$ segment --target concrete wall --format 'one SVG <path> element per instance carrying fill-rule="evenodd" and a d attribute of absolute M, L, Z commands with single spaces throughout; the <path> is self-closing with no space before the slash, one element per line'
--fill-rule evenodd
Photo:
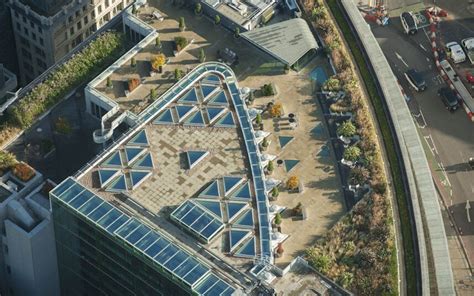
<path fill-rule="evenodd" d="M 382 51 L 370 29 L 353 0 L 340 0 L 362 44 L 377 78 L 390 114 L 402 155 L 410 190 L 417 231 L 421 266 L 422 288 L 423 295 L 430 295 L 428 264 L 428 255 L 425 243 L 430 245 L 432 258 L 429 258 L 434 262 L 436 286 L 440 295 L 455 295 L 453 277 L 446 236 L 439 203 L 426 157 L 412 117 L 396 79 Z M 423 233 L 423 227 L 427 230 L 427 234 Z"/>

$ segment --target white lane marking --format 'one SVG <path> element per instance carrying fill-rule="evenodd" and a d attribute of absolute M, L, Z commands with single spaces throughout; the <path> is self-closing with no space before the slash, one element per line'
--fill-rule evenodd
<path fill-rule="evenodd" d="M 405 62 L 401 55 L 396 52 L 395 53 L 395 54 L 397 58 L 398 59 L 408 68 L 409 68 L 408 64 Z"/>
<path fill-rule="evenodd" d="M 467 218 L 468 222 L 471 223 L 470 212 L 471 207 L 470 204 L 469 200 L 466 201 L 466 206 L 465 206 Z"/>
<path fill-rule="evenodd" d="M 420 42 L 419 46 L 426 52 L 427 52 L 427 50 Z M 429 61 L 428 57 L 427 60 Z"/>

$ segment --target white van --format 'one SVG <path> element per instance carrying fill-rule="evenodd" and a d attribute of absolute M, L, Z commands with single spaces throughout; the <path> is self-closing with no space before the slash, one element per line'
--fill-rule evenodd
<path fill-rule="evenodd" d="M 456 42 L 449 42 L 451 43 L 447 43 L 446 46 L 447 52 L 452 59 L 454 63 L 461 63 L 465 61 L 466 60 L 466 56 L 460 45 Z"/>

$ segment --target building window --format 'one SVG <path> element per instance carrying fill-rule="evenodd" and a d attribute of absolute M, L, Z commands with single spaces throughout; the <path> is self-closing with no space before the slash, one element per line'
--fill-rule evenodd
<path fill-rule="evenodd" d="M 80 16 L 80 12 L 78 9 L 75 13 L 76 18 L 78 18 Z"/>
<path fill-rule="evenodd" d="M 87 14 L 84 18 L 84 24 L 88 24 L 88 17 Z"/>
<path fill-rule="evenodd" d="M 87 6 L 88 5 L 84 5 L 82 8 L 82 11 L 85 12 L 86 12 Z"/>
<path fill-rule="evenodd" d="M 35 24 L 30 20 L 30 26 L 34 29 L 35 28 Z"/>
<path fill-rule="evenodd" d="M 45 52 L 41 49 L 39 47 L 35 46 L 35 52 L 39 55 L 43 57 L 45 57 Z"/>
<path fill-rule="evenodd" d="M 6 265 L 6 269 L 8 274 L 11 274 L 11 267 L 8 265 Z"/>
<path fill-rule="evenodd" d="M 42 29 L 39 25 L 38 27 L 38 32 L 41 33 L 42 33 Z"/>
<path fill-rule="evenodd" d="M 5 254 L 8 254 L 8 246 L 6 245 L 4 246 Z"/>
<path fill-rule="evenodd" d="M 110 4 L 109 1 L 110 0 L 106 0 L 105 3 L 105 8 L 108 8 Z"/>
<path fill-rule="evenodd" d="M 19 16 L 18 12 L 16 10 L 14 13 L 16 18 L 20 17 Z M 91 0 L 91 1 L 92 1 L 93 0 Z"/>
<path fill-rule="evenodd" d="M 31 35 L 32 39 L 36 41 L 36 34 L 32 32 Z"/>
<path fill-rule="evenodd" d="M 26 24 L 27 22 L 27 20 L 25 16 L 22 16 L 23 22 L 24 23 Z"/>
<path fill-rule="evenodd" d="M 82 23 L 79 21 L 77 24 L 77 28 L 79 31 L 82 27 Z"/>
<path fill-rule="evenodd" d="M 99 15 L 102 11 L 102 6 L 103 5 L 99 4 L 98 9 L 98 13 Z"/>
<path fill-rule="evenodd" d="M 24 34 L 27 36 L 29 36 L 29 33 L 27 27 L 24 27 L 23 30 L 24 30 Z"/>
<path fill-rule="evenodd" d="M 44 42 L 43 38 L 42 39 L 40 36 L 39 41 L 42 46 L 44 46 Z"/>
<path fill-rule="evenodd" d="M 70 30 L 70 35 L 73 35 L 74 33 L 74 27 L 71 27 Z"/>
<path fill-rule="evenodd" d="M 23 57 L 27 58 L 27 59 L 31 60 L 32 56 L 30 52 L 24 48 L 22 48 L 22 53 Z"/>
<path fill-rule="evenodd" d="M 23 45 L 27 48 L 31 48 L 30 47 L 29 41 L 25 38 L 24 37 L 20 36 L 20 40 Z"/>
<path fill-rule="evenodd" d="M 95 15 L 95 10 L 92 10 L 91 15 L 92 19 L 95 18 L 96 14 Z"/>
<path fill-rule="evenodd" d="M 17 28 L 20 32 L 22 28 L 22 27 L 20 23 L 17 23 Z"/>
<path fill-rule="evenodd" d="M 44 70 L 48 67 L 47 66 L 45 62 L 39 58 L 36 59 L 38 65 Z"/>
<path fill-rule="evenodd" d="M 68 21 L 70 24 L 73 20 L 73 17 L 71 16 L 69 16 Z"/>

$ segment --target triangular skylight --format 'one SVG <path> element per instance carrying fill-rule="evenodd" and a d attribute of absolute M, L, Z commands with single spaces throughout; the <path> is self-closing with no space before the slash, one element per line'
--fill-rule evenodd
<path fill-rule="evenodd" d="M 132 166 L 133 168 L 150 169 L 150 170 L 153 169 L 153 162 L 150 151 L 144 154 L 144 156 L 139 159 L 135 162 L 134 162 Z"/>
<path fill-rule="evenodd" d="M 178 118 L 180 122 L 196 108 L 193 106 L 187 106 L 179 105 L 175 107 L 176 109 L 177 115 L 178 113 Z"/>
<path fill-rule="evenodd" d="M 107 188 L 107 191 L 120 192 L 126 191 L 127 189 L 126 180 L 125 182 L 125 177 L 123 174 L 121 175 L 110 183 Z"/>
<path fill-rule="evenodd" d="M 125 147 L 125 153 L 127 160 L 127 161 L 129 164 L 133 162 L 141 153 L 145 151 L 145 149 L 136 147 Z"/>
<path fill-rule="evenodd" d="M 217 105 L 223 105 L 227 106 L 228 104 L 228 102 L 224 91 L 221 91 L 219 92 L 211 98 L 208 104 Z"/>
<path fill-rule="evenodd" d="M 255 246 L 255 237 L 253 236 L 250 240 L 243 244 L 234 254 L 234 256 L 249 258 L 251 258 L 255 257 L 256 253 Z"/>
<path fill-rule="evenodd" d="M 218 180 L 214 180 L 209 186 L 200 193 L 198 197 L 207 198 L 218 198 L 221 196 L 220 191 Z"/>
<path fill-rule="evenodd" d="M 178 103 L 181 103 L 194 104 L 198 103 L 198 99 L 197 94 L 195 88 L 193 88 L 190 90 L 178 100 Z"/>
<path fill-rule="evenodd" d="M 207 110 L 208 117 L 209 121 L 209 123 L 212 123 L 226 111 L 226 108 L 216 107 L 208 107 Z"/>
<path fill-rule="evenodd" d="M 149 176 L 150 176 L 151 172 L 149 171 L 133 171 L 133 170 L 129 172 L 130 176 L 131 184 L 132 182 L 132 187 L 135 188 Z"/>
<path fill-rule="evenodd" d="M 118 169 L 99 169 L 98 172 L 100 182 L 100 186 L 101 188 L 115 176 L 119 171 Z"/>
<path fill-rule="evenodd" d="M 171 110 L 172 109 L 167 109 L 152 122 L 155 124 L 170 124 L 174 123 L 173 116 Z"/>
<path fill-rule="evenodd" d="M 291 136 L 280 136 L 278 137 L 279 139 L 279 143 L 281 148 L 284 148 L 287 144 L 293 140 L 293 137 Z"/>
<path fill-rule="evenodd" d="M 185 124 L 187 125 L 204 126 L 205 124 L 204 119 L 202 115 L 201 111 L 198 110 L 197 112 L 192 115 L 186 120 Z"/>
<path fill-rule="evenodd" d="M 121 157 L 119 151 L 115 151 L 110 157 L 101 164 L 101 166 L 106 166 L 121 167 L 122 165 Z"/>
<path fill-rule="evenodd" d="M 249 205 L 247 203 L 233 202 L 228 202 L 226 203 L 227 207 L 228 220 L 229 222 L 232 220 L 244 209 Z"/>
<path fill-rule="evenodd" d="M 149 145 L 148 139 L 146 134 L 145 130 L 141 130 L 138 134 L 133 137 L 128 143 L 128 145 L 132 145 L 147 146 Z"/>
<path fill-rule="evenodd" d="M 210 153 L 207 151 L 188 151 L 186 152 L 189 168 L 191 169 L 207 156 Z"/>
<path fill-rule="evenodd" d="M 230 112 L 226 113 L 221 119 L 219 119 L 215 125 L 215 126 L 226 127 L 235 127 L 235 124 L 232 113 Z"/>
<path fill-rule="evenodd" d="M 287 172 L 291 171 L 291 169 L 292 169 L 301 161 L 297 160 L 284 160 L 285 168 Z"/>
<path fill-rule="evenodd" d="M 195 199 L 194 201 L 208 210 L 215 215 L 221 220 L 222 220 L 222 213 L 221 208 L 220 201 L 214 200 L 201 200 Z"/>
<path fill-rule="evenodd" d="M 243 241 L 243 240 L 252 232 L 248 230 L 232 229 L 229 232 L 229 246 L 231 251 Z"/>
<path fill-rule="evenodd" d="M 244 228 L 254 228 L 254 222 L 253 213 L 252 209 L 248 209 L 250 210 L 247 210 L 234 221 L 236 222 L 233 222 L 233 226 L 236 226 Z"/>
<path fill-rule="evenodd" d="M 236 199 L 248 201 L 251 199 L 250 186 L 248 182 L 246 182 L 243 186 L 238 189 L 232 194 L 230 198 L 232 199 Z"/>
<path fill-rule="evenodd" d="M 243 181 L 243 178 L 239 177 L 235 177 L 228 176 L 224 177 L 223 176 L 224 194 L 226 196 L 236 187 Z"/>
<path fill-rule="evenodd" d="M 205 100 L 208 99 L 209 95 L 210 95 L 218 89 L 220 88 L 217 86 L 205 85 L 201 85 L 201 88 L 203 96 Z"/>

